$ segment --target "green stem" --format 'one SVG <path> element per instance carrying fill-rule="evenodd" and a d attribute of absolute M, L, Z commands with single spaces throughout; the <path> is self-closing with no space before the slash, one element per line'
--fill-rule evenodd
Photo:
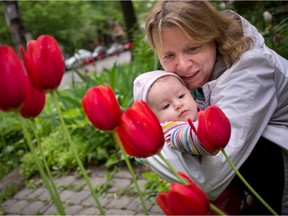
<path fill-rule="evenodd" d="M 6 141 L 4 137 L 3 133 L 1 133 L 1 140 L 3 144 L 3 146 L 7 146 L 6 143 Z M 1 122 L 4 126 L 4 114 L 2 119 L 1 117 Z"/>
<path fill-rule="evenodd" d="M 44 166 L 45 169 L 49 179 L 52 186 L 53 192 L 54 192 L 55 200 L 60 208 L 61 208 L 61 212 L 64 212 L 65 215 L 65 211 L 61 200 L 55 183 L 52 176 L 48 165 L 45 157 L 41 142 L 40 141 L 37 131 L 37 128 L 34 119 L 31 120 L 33 129 L 38 145 L 39 151 L 43 160 Z"/>
<path fill-rule="evenodd" d="M 104 209 L 99 200 L 88 177 L 87 173 L 80 159 L 76 148 L 73 142 L 72 141 L 70 134 L 67 128 L 62 115 L 58 101 L 54 93 L 55 92 L 51 92 L 51 97 L 54 104 L 56 108 L 64 133 L 70 145 L 72 151 L 75 157 L 76 161 L 85 180 L 96 203 L 99 209 L 101 215 L 104 215 L 105 213 Z"/>
<path fill-rule="evenodd" d="M 210 204 L 210 209 L 217 213 L 219 215 L 224 215 L 226 214 L 221 211 L 221 210 L 211 203 Z"/>
<path fill-rule="evenodd" d="M 262 198 L 250 185 L 244 178 L 240 173 L 233 163 L 232 162 L 229 157 L 226 153 L 224 149 L 221 149 L 221 151 L 224 155 L 226 159 L 232 168 L 238 176 L 240 179 L 246 186 L 255 196 L 273 215 L 278 215 L 269 205 L 269 204 L 265 202 Z"/>
<path fill-rule="evenodd" d="M 112 134 L 113 136 L 115 141 L 120 148 L 123 153 L 125 160 L 126 163 L 129 170 L 131 176 L 134 183 L 139 197 L 145 213 L 145 215 L 148 215 L 148 210 L 144 201 L 143 196 L 140 189 L 134 172 L 133 171 L 131 164 L 124 149 L 123 148 L 122 143 L 115 129 L 114 131 L 113 129 Z"/>
<path fill-rule="evenodd" d="M 159 157 L 165 162 L 168 167 L 173 173 L 176 177 L 177 176 L 181 183 L 185 184 L 184 185 L 188 184 L 186 180 L 180 175 L 178 174 L 176 170 L 172 167 L 170 163 L 161 153 L 162 152 L 158 153 Z"/>
<path fill-rule="evenodd" d="M 48 191 L 58 210 L 61 215 L 65 215 L 65 212 L 62 206 L 57 200 L 54 193 L 53 192 L 49 183 L 46 175 L 43 169 L 40 161 L 38 157 L 37 158 L 37 154 L 32 142 L 29 134 L 27 128 L 26 130 L 25 124 L 21 116 L 18 115 L 18 118 L 26 140 L 32 154 L 35 159 L 40 175 L 44 182 L 44 184 Z"/>

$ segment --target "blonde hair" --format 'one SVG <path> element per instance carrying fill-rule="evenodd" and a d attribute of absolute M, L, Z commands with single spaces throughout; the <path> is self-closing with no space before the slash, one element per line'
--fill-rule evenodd
<path fill-rule="evenodd" d="M 188 38 L 198 43 L 203 44 L 215 41 L 218 52 L 223 55 L 225 62 L 229 65 L 233 64 L 239 57 L 242 53 L 249 49 L 252 44 L 252 38 L 243 36 L 243 31 L 240 19 L 237 20 L 238 15 L 228 11 L 226 13 L 222 13 L 215 9 L 208 1 L 158 1 L 154 6 L 150 13 L 146 18 L 145 29 L 148 41 L 151 48 L 159 55 L 162 48 L 162 31 L 163 29 L 176 26 L 184 32 Z"/>

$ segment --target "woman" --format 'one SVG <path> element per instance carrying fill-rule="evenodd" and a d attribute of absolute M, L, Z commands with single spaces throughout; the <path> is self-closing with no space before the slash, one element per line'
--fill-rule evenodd
<path fill-rule="evenodd" d="M 189 89 L 194 90 L 199 88 L 203 91 L 207 105 L 218 105 L 231 121 L 232 129 L 231 138 L 225 150 L 232 161 L 249 183 L 278 214 L 288 214 L 288 187 L 284 187 L 288 184 L 288 159 L 287 155 L 288 141 L 288 61 L 266 46 L 263 38 L 256 28 L 241 16 L 232 11 L 219 12 L 208 1 L 159 1 L 155 5 L 146 19 L 146 34 L 151 48 L 156 52 L 165 71 L 175 71 L 184 81 Z M 203 156 L 199 159 L 184 153 L 179 153 L 164 146 L 162 153 L 178 171 L 183 171 L 200 185 L 212 200 L 217 198 L 233 180 L 237 182 L 234 172 L 221 152 L 215 156 Z M 169 171 L 158 156 L 152 156 L 145 161 L 147 165 L 161 176 L 169 181 L 177 180 Z M 259 204 L 256 214 L 269 214 L 266 208 Z"/>

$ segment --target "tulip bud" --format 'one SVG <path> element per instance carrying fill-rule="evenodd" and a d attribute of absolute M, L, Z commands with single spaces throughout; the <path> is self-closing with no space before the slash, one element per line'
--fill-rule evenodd
<path fill-rule="evenodd" d="M 52 36 L 48 35 L 42 35 L 36 40 L 32 40 L 27 43 L 27 49 L 25 53 L 22 47 L 21 52 L 24 60 L 24 64 L 26 68 L 29 77 L 32 85 L 37 89 L 44 92 L 48 92 L 56 90 L 60 83 L 62 79 L 65 69 L 64 59 L 61 50 L 58 45 L 56 40 Z"/>
<path fill-rule="evenodd" d="M 26 77 L 26 95 L 25 99 L 24 104 L 20 111 L 21 115 L 25 118 L 32 119 L 38 116 L 42 111 L 45 105 L 46 96 L 45 93 L 41 92 L 33 87 L 30 82 L 27 76 Z"/>
<path fill-rule="evenodd" d="M 226 116 L 221 110 L 221 109 L 216 106 L 210 106 L 204 111 L 200 111 L 198 117 L 198 126 L 197 135 L 199 140 L 204 147 L 208 150 L 212 151 L 216 150 L 220 150 L 220 148 L 224 148 L 228 143 L 230 138 L 231 132 L 231 125 L 229 120 Z"/>
<path fill-rule="evenodd" d="M 24 102 L 26 93 L 25 78 L 25 74 L 24 69 L 20 60 L 15 52 L 11 47 L 7 46 L 0 46 L 0 109 L 4 111 L 10 111 L 16 109 L 20 109 Z"/>
<path fill-rule="evenodd" d="M 190 179 L 183 173 L 179 172 L 180 175 L 187 180 L 189 184 L 185 185 L 177 183 L 172 183 L 168 192 L 162 192 L 157 196 L 156 200 L 161 209 L 163 210 L 166 215 L 208 215 L 210 208 L 210 203 L 208 198 L 204 191 L 198 187 L 199 186 Z"/>
<path fill-rule="evenodd" d="M 85 113 L 88 118 L 93 125 L 97 128 L 103 130 L 112 130 L 118 126 L 120 122 L 122 113 L 118 102 L 113 91 L 109 85 L 105 84 L 104 86 L 99 86 L 90 88 L 86 93 L 82 99 L 82 105 Z"/>
<path fill-rule="evenodd" d="M 156 116 L 146 103 L 142 101 L 137 101 L 133 103 L 132 107 L 127 109 L 124 113 L 122 117 L 121 122 L 117 130 L 119 136 L 122 143 L 124 149 L 126 153 L 132 156 L 143 158 L 156 154 L 161 150 L 164 144 L 164 136 L 162 128 Z"/>

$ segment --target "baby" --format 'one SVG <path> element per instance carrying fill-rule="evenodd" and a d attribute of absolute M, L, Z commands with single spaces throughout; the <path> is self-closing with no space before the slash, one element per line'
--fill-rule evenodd
<path fill-rule="evenodd" d="M 195 155 L 210 155 L 214 153 L 206 150 L 200 143 L 196 135 L 192 130 L 188 122 L 188 118 L 194 121 L 194 126 L 197 127 L 197 114 L 199 110 L 204 108 L 197 104 L 182 80 L 178 75 L 174 73 L 159 70 L 155 71 L 147 72 L 138 76 L 134 81 L 134 88 L 133 93 L 134 97 L 134 101 L 144 100 L 156 115 L 162 126 L 166 143 L 172 148 L 174 148 L 182 152 L 186 152 Z"/>

